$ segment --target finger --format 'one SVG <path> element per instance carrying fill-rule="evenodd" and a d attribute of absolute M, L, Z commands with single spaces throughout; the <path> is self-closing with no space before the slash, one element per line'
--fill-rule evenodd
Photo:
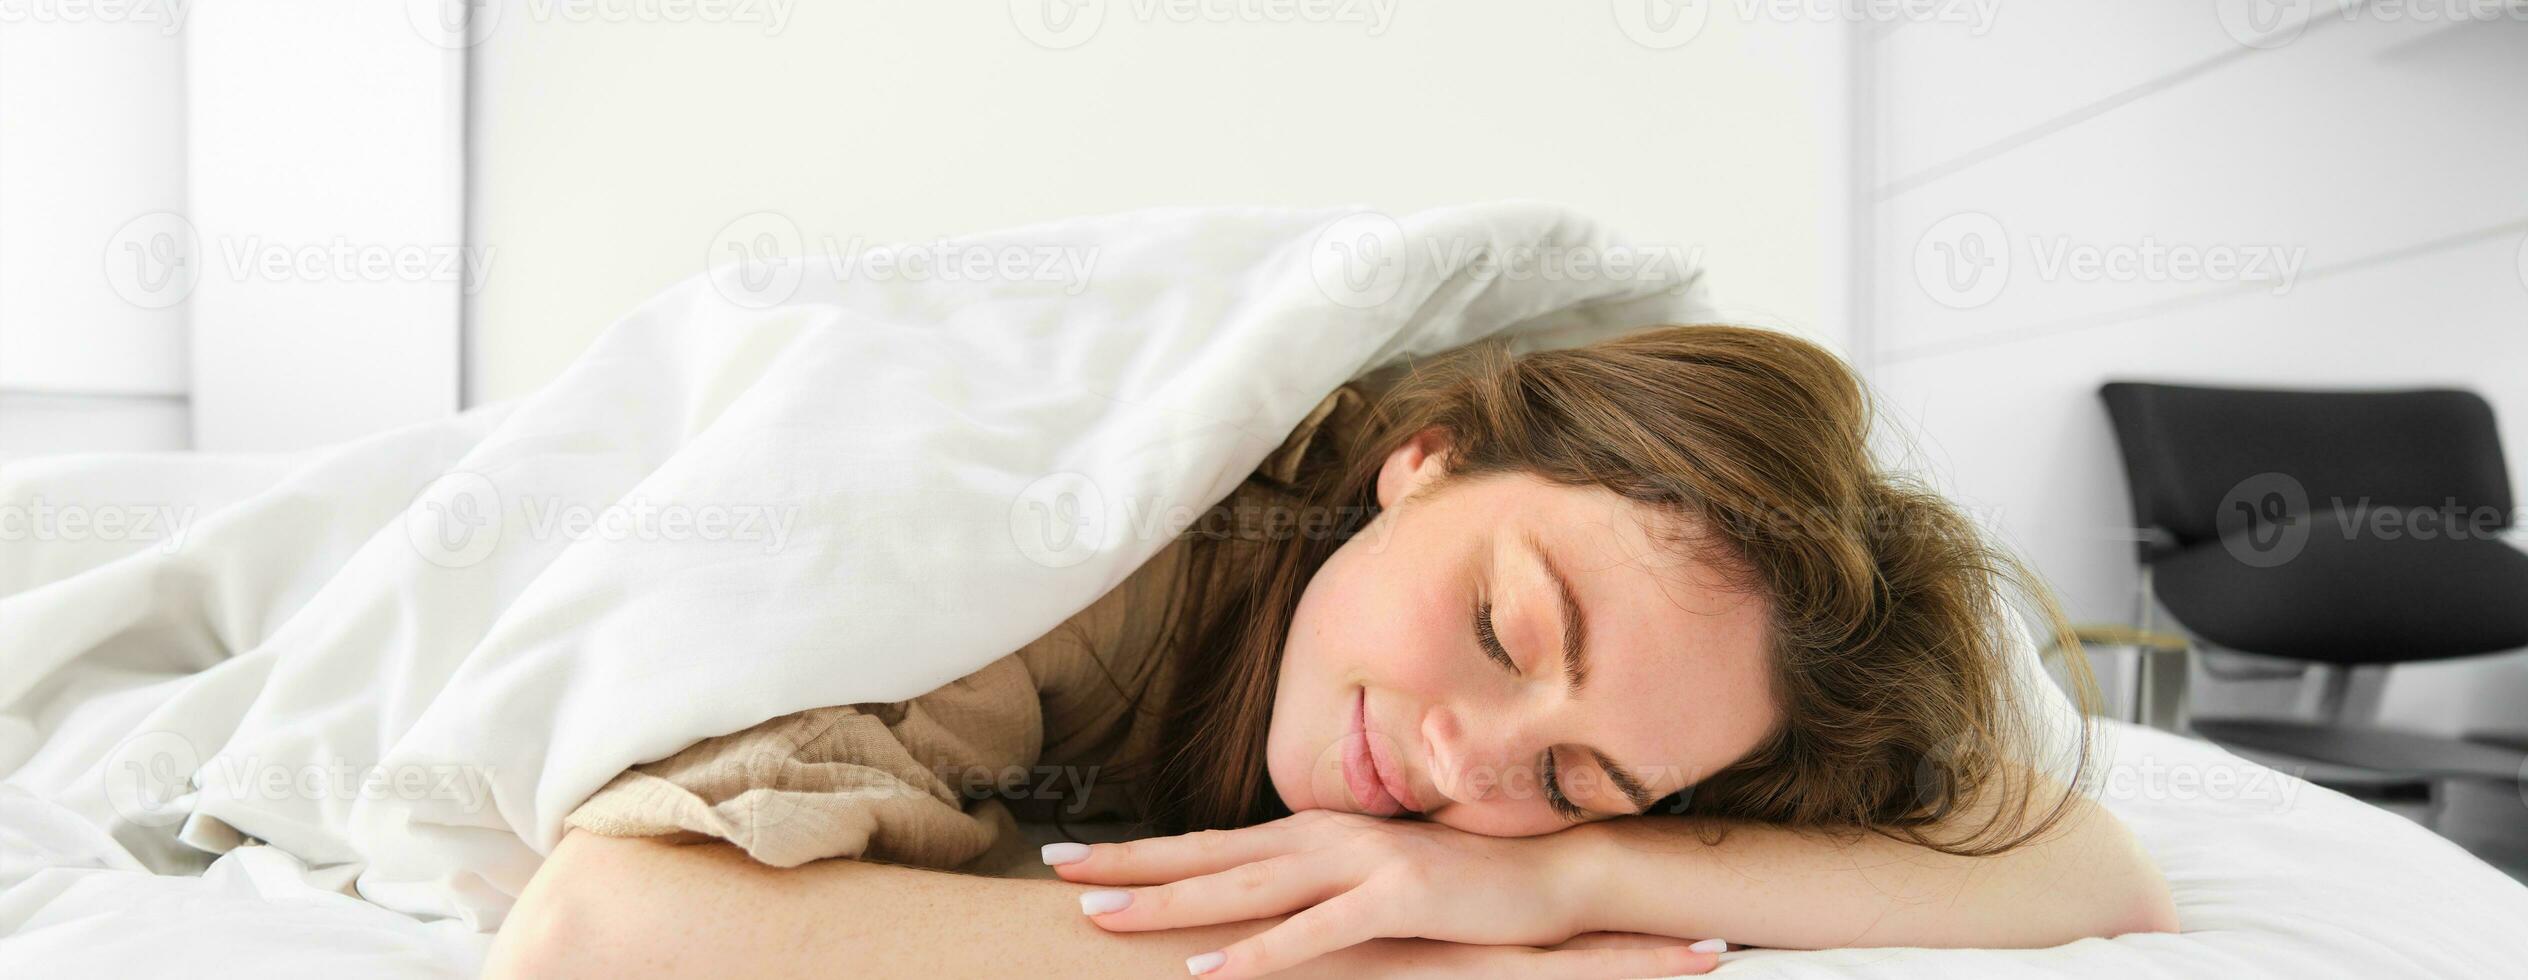
<path fill-rule="evenodd" d="M 1719 955 L 1714 952 L 1697 952 L 1684 944 L 1650 948 L 1600 948 L 1547 950 L 1536 955 L 1530 975 L 1561 980 L 1622 980 L 1626 978 L 1664 978 L 1705 974 L 1718 967 Z"/>
<path fill-rule="evenodd" d="M 1292 912 L 1319 904 L 1357 883 L 1357 875 L 1344 875 L 1330 855 L 1314 852 L 1277 857 L 1171 883 L 1121 891 L 1090 892 L 1083 895 L 1083 907 L 1100 928 L 1117 932 L 1149 931 L 1245 921 Z"/>
<path fill-rule="evenodd" d="M 1134 885 L 1162 884 L 1213 873 L 1275 857 L 1296 850 L 1300 843 L 1270 823 L 1232 830 L 1209 830 L 1169 837 L 1158 837 L 1119 843 L 1079 846 L 1050 845 L 1043 850 L 1045 859 L 1062 879 L 1087 884 Z"/>
<path fill-rule="evenodd" d="M 1278 924 L 1216 952 L 1188 959 L 1188 971 L 1209 980 L 1248 980 L 1297 966 L 1319 957 L 1383 936 L 1377 918 L 1354 891 L 1299 911 Z"/>

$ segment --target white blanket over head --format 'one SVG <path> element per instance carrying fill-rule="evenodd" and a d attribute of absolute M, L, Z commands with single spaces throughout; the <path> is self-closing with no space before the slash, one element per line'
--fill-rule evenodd
<path fill-rule="evenodd" d="M 1116 584 L 1246 476 L 1324 394 L 1372 368 L 1506 333 L 1528 346 L 1574 343 L 1701 312 L 1700 271 L 1670 251 L 1629 251 L 1577 216 L 1547 206 L 1493 205 L 1393 218 L 1348 211 L 1176 210 L 1071 221 L 854 258 L 729 265 L 674 287 L 616 325 L 561 378 L 525 399 L 295 457 L 97 457 L 21 463 L 0 479 L 0 503 L 66 528 L 71 507 L 85 533 L 19 534 L 0 545 L 0 764 L 21 815 L 101 854 L 71 862 L 189 872 L 250 836 L 331 874 L 377 906 L 493 929 L 579 802 L 627 767 L 791 711 L 921 695 L 1033 640 Z M 98 533 L 106 511 L 156 528 Z"/>
<path fill-rule="evenodd" d="M 1553 347 L 1706 314 L 1698 273 L 1666 253 L 1626 253 L 1589 223 L 1550 207 L 1504 205 L 1439 211 L 1394 221 L 1367 212 L 1152 211 L 981 235 L 881 264 L 740 264 L 677 286 L 618 324 L 567 374 L 535 397 L 298 456 L 83 456 L 0 468 L 0 975 L 465 976 L 575 805 L 624 768 L 797 709 L 916 696 L 1018 648 L 1113 586 L 1243 478 L 1327 391 L 1375 367 L 1498 334 Z M 2522 961 L 2528 891 L 2405 821 L 2184 739 L 2135 731 L 2109 748 L 2103 797 L 2167 872 L 2187 934 L 2084 941 L 2044 951 L 1860 950 L 1732 953 L 1722 971 L 1787 977 L 2493 975 Z M 2078 727 L 2021 633 L 2016 674 L 2058 752 Z"/>

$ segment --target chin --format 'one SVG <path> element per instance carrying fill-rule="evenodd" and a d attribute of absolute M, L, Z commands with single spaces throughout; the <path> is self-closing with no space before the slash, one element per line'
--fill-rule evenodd
<path fill-rule="evenodd" d="M 1315 792 L 1309 751 L 1286 744 L 1293 733 L 1285 732 L 1277 725 L 1268 732 L 1265 751 L 1268 783 L 1283 806 L 1294 814 L 1311 809 L 1329 808 L 1328 800 Z M 1276 699 L 1275 720 L 1280 722 L 1280 710 L 1286 702 Z M 1339 809 L 1341 799 L 1335 798 L 1330 805 Z"/>

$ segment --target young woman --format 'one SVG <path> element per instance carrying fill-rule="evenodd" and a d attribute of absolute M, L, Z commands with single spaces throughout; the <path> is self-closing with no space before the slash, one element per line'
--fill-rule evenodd
<path fill-rule="evenodd" d="M 935 693 L 903 704 L 840 706 L 777 719 L 628 772 L 580 807 L 494 945 L 494 974 L 1048 974 L 1658 976 L 1709 971 L 1723 946 L 2033 946 L 2176 927 L 2165 884 L 2122 828 L 2081 793 L 2088 746 L 2050 753 L 2038 695 L 2013 668 L 2006 602 L 2021 597 L 2054 636 L 2068 632 L 2052 599 L 1942 498 L 1874 465 L 1863 388 L 1830 352 L 1777 332 L 1722 326 L 1664 327 L 1578 349 L 1519 354 L 1485 343 L 1331 395 L 1239 490 L 1105 598 L 1036 644 Z M 1042 849 L 1059 882 L 963 875 L 1007 854 L 1013 818 L 1128 817 L 1170 837 Z M 2073 657 L 2074 688 L 2090 703 L 2088 674 Z"/>

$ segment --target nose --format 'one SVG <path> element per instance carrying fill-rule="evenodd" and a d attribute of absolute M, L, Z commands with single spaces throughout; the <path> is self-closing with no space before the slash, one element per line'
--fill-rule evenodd
<path fill-rule="evenodd" d="M 1425 716 L 1422 734 L 1430 753 L 1429 776 L 1439 796 L 1454 804 L 1478 804 L 1499 798 L 1534 780 L 1530 771 L 1548 743 L 1536 734 L 1536 724 L 1500 705 L 1478 715 L 1444 705 L 1435 707 Z"/>

